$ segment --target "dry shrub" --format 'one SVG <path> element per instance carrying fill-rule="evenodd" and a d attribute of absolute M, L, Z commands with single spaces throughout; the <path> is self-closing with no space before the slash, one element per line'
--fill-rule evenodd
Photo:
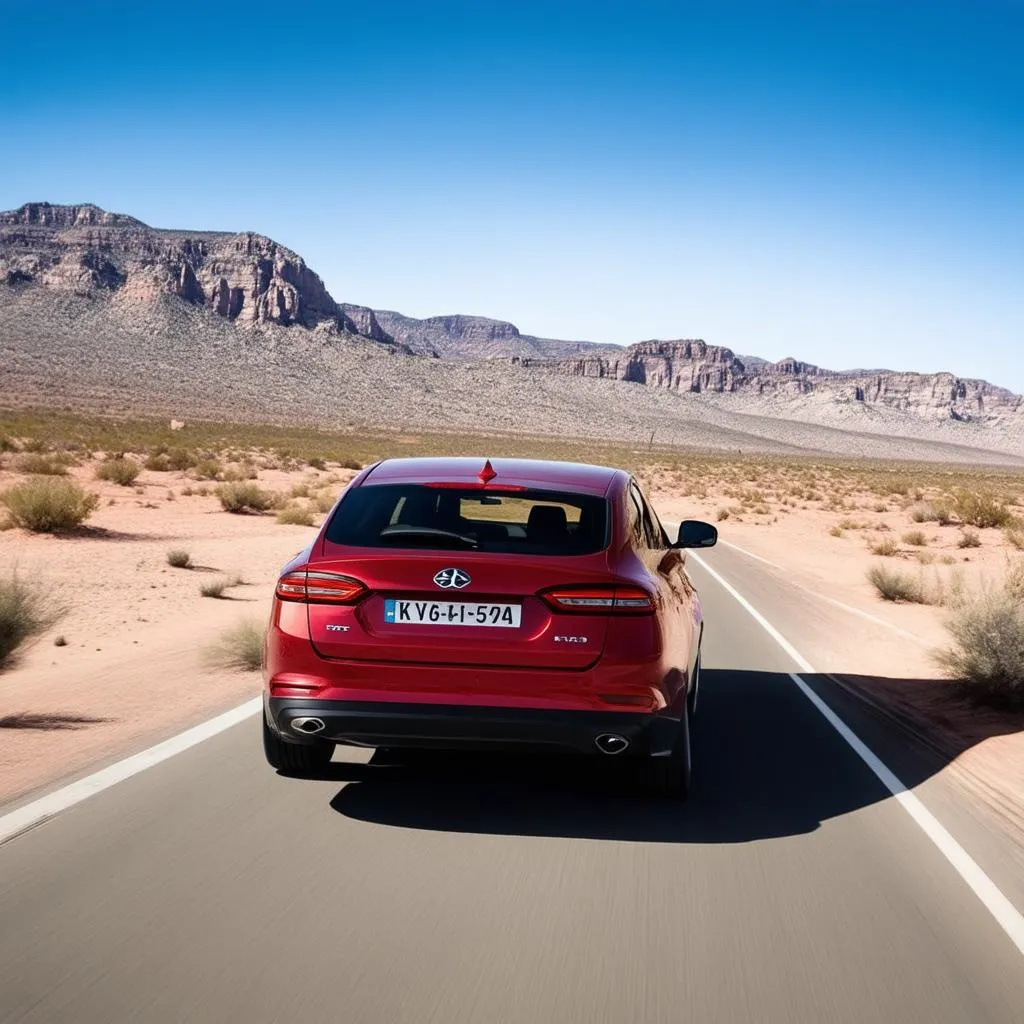
<path fill-rule="evenodd" d="M 315 457 L 308 460 L 308 466 L 313 469 L 320 471 L 325 471 L 327 467 L 324 459 L 319 457 Z"/>
<path fill-rule="evenodd" d="M 982 702 L 1004 707 L 1024 707 L 1024 603 L 1009 587 L 989 588 L 957 601 L 946 626 L 954 644 L 935 653 L 936 660 L 970 697 Z"/>
<path fill-rule="evenodd" d="M 928 540 L 923 531 L 919 530 L 912 530 L 903 534 L 902 538 L 903 542 L 911 546 L 922 547 L 928 545 Z"/>
<path fill-rule="evenodd" d="M 845 536 L 845 532 L 841 525 L 835 525 L 830 528 L 829 532 L 832 537 L 841 538 Z"/>
<path fill-rule="evenodd" d="M 285 525 L 297 525 L 307 527 L 314 526 L 314 517 L 312 511 L 308 508 L 300 505 L 292 504 L 279 509 L 276 518 L 278 523 Z"/>
<path fill-rule="evenodd" d="M 50 477 L 39 477 L 11 487 L 0 495 L 0 501 L 7 507 L 10 518 L 16 525 L 34 532 L 58 532 L 80 525 L 95 509 L 99 502 L 99 496 L 85 491 L 72 481 Z"/>
<path fill-rule="evenodd" d="M 119 457 L 102 461 L 96 468 L 96 478 L 103 480 L 116 483 L 123 486 L 129 486 L 134 483 L 141 470 L 139 464 L 132 460 L 124 457 Z"/>
<path fill-rule="evenodd" d="M 1000 527 L 1012 522 L 1013 517 L 1009 509 L 991 494 L 983 492 L 974 492 L 962 490 L 955 495 L 953 510 L 961 523 L 980 528 Z"/>
<path fill-rule="evenodd" d="M 220 479 L 223 472 L 223 468 L 219 462 L 213 459 L 204 458 L 197 461 L 192 470 L 197 479 L 214 481 Z"/>
<path fill-rule="evenodd" d="M 960 537 L 958 541 L 958 547 L 962 549 L 973 548 L 977 548 L 981 546 L 981 538 L 977 531 L 968 527 L 962 529 Z"/>
<path fill-rule="evenodd" d="M 224 631 L 218 641 L 207 650 L 208 660 L 215 665 L 245 671 L 253 671 L 261 669 L 265 634 L 265 629 L 263 625 L 254 621 L 243 621 Z"/>
<path fill-rule="evenodd" d="M 229 580 L 226 578 L 218 578 L 209 580 L 200 585 L 200 592 L 203 597 L 208 597 L 218 599 L 223 598 L 229 585 Z"/>
<path fill-rule="evenodd" d="M 168 565 L 175 568 L 191 568 L 191 556 L 189 552 L 183 549 L 169 549 L 166 555 Z"/>
<path fill-rule="evenodd" d="M 337 495 L 330 489 L 321 490 L 312 495 L 311 500 L 312 508 L 317 512 L 324 515 L 332 509 L 337 499 Z"/>
<path fill-rule="evenodd" d="M 14 459 L 14 468 L 21 473 L 36 475 L 53 476 L 62 476 L 67 474 L 67 463 L 54 457 L 34 452 L 27 452 Z"/>
<path fill-rule="evenodd" d="M 868 569 L 867 578 L 882 599 L 888 601 L 927 604 L 924 584 L 922 578 L 879 564 Z"/>
<path fill-rule="evenodd" d="M 37 584 L 26 582 L 13 573 L 5 579 L 0 579 L 0 667 L 4 666 L 18 647 L 31 638 L 43 632 L 55 623 L 63 613 L 63 608 L 54 603 L 51 591 Z"/>
<path fill-rule="evenodd" d="M 217 496 L 223 509 L 231 513 L 266 512 L 280 505 L 279 495 L 263 489 L 251 481 L 237 481 L 224 484 L 217 489 Z"/>
<path fill-rule="evenodd" d="M 350 458 L 348 459 L 341 460 L 339 464 L 341 468 L 349 470 L 361 470 L 364 466 L 358 461 Z"/>
<path fill-rule="evenodd" d="M 895 556 L 898 552 L 898 546 L 892 538 L 885 537 L 869 543 L 869 548 L 872 554 L 886 557 Z"/>
<path fill-rule="evenodd" d="M 1016 522 L 1013 524 L 1009 525 L 1004 528 L 1004 535 L 1007 542 L 1010 546 L 1018 550 L 1024 551 L 1024 527 Z"/>
<path fill-rule="evenodd" d="M 938 513 L 934 505 L 928 502 L 920 502 L 911 507 L 910 512 L 910 517 L 913 522 L 917 523 L 934 522 L 938 522 Z"/>

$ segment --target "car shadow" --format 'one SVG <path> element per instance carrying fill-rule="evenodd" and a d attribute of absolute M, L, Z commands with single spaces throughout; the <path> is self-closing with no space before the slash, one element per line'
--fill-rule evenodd
<path fill-rule="evenodd" d="M 643 795 L 625 761 L 582 757 L 375 752 L 369 763 L 334 762 L 327 777 L 348 783 L 330 800 L 332 809 L 348 818 L 392 826 L 436 831 L 667 843 L 737 843 L 809 833 L 826 821 L 889 798 L 891 794 L 785 674 L 705 669 L 693 730 L 695 789 L 687 802 L 668 802 Z M 892 750 L 900 755 L 888 762 L 910 789 L 934 774 L 959 752 L 911 744 L 897 725 L 859 701 L 852 710 L 871 718 L 850 723 L 884 760 Z M 1024 716 L 989 716 L 989 734 L 1024 729 Z M 811 676 L 805 680 L 831 699 L 856 700 L 836 693 L 835 683 Z"/>

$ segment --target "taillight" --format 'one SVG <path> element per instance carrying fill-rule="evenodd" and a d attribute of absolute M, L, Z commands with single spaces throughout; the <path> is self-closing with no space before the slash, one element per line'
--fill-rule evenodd
<path fill-rule="evenodd" d="M 653 597 L 641 587 L 630 585 L 600 585 L 596 586 L 571 586 L 557 587 L 540 594 L 555 611 L 589 614 L 648 614 L 655 610 Z"/>
<path fill-rule="evenodd" d="M 353 578 L 338 574 L 323 572 L 299 570 L 287 573 L 279 578 L 275 592 L 277 597 L 282 600 L 310 603 L 353 604 L 368 591 L 363 583 Z"/>

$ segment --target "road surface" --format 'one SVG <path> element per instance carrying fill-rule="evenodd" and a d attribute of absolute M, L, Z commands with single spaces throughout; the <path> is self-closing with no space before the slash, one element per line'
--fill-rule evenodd
<path fill-rule="evenodd" d="M 364 752 L 344 751 L 332 780 L 306 782 L 277 777 L 263 762 L 255 717 L 99 794 L 0 846 L 0 1020 L 35 1022 L 351 1022 L 355 1024 L 542 1024 L 654 1022 L 971 1023 L 1024 1021 L 1024 960 L 1010 938 L 937 847 L 789 677 L 801 667 L 704 568 L 693 566 L 706 615 L 705 675 L 694 735 L 698 792 L 686 805 L 639 801 L 613 778 L 555 761 L 471 757 L 418 759 L 406 764 L 372 764 Z M 936 766 L 911 756 L 898 736 L 867 716 L 823 678 L 811 685 L 916 790 L 1018 907 L 1020 878 L 997 842 L 933 777 Z M 804 601 L 736 552 L 721 548 L 702 556 L 799 646 Z"/>

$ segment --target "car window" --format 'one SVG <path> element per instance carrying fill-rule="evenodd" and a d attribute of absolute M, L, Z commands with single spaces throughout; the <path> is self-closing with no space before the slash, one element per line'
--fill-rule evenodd
<path fill-rule="evenodd" d="M 345 494 L 327 528 L 326 541 L 343 546 L 491 551 L 497 553 L 555 555 L 579 555 L 596 553 L 609 545 L 609 505 L 603 497 L 542 490 L 507 491 L 454 486 L 434 487 L 416 484 L 385 484 L 356 486 Z"/>
<path fill-rule="evenodd" d="M 634 546 L 641 549 L 645 544 L 644 532 L 642 523 L 643 519 L 642 509 L 634 488 L 630 487 L 627 499 L 627 535 Z"/>
<path fill-rule="evenodd" d="M 665 547 L 664 531 L 636 483 L 632 482 L 630 489 L 631 495 L 638 508 L 642 544 L 650 549 L 659 550 Z"/>

